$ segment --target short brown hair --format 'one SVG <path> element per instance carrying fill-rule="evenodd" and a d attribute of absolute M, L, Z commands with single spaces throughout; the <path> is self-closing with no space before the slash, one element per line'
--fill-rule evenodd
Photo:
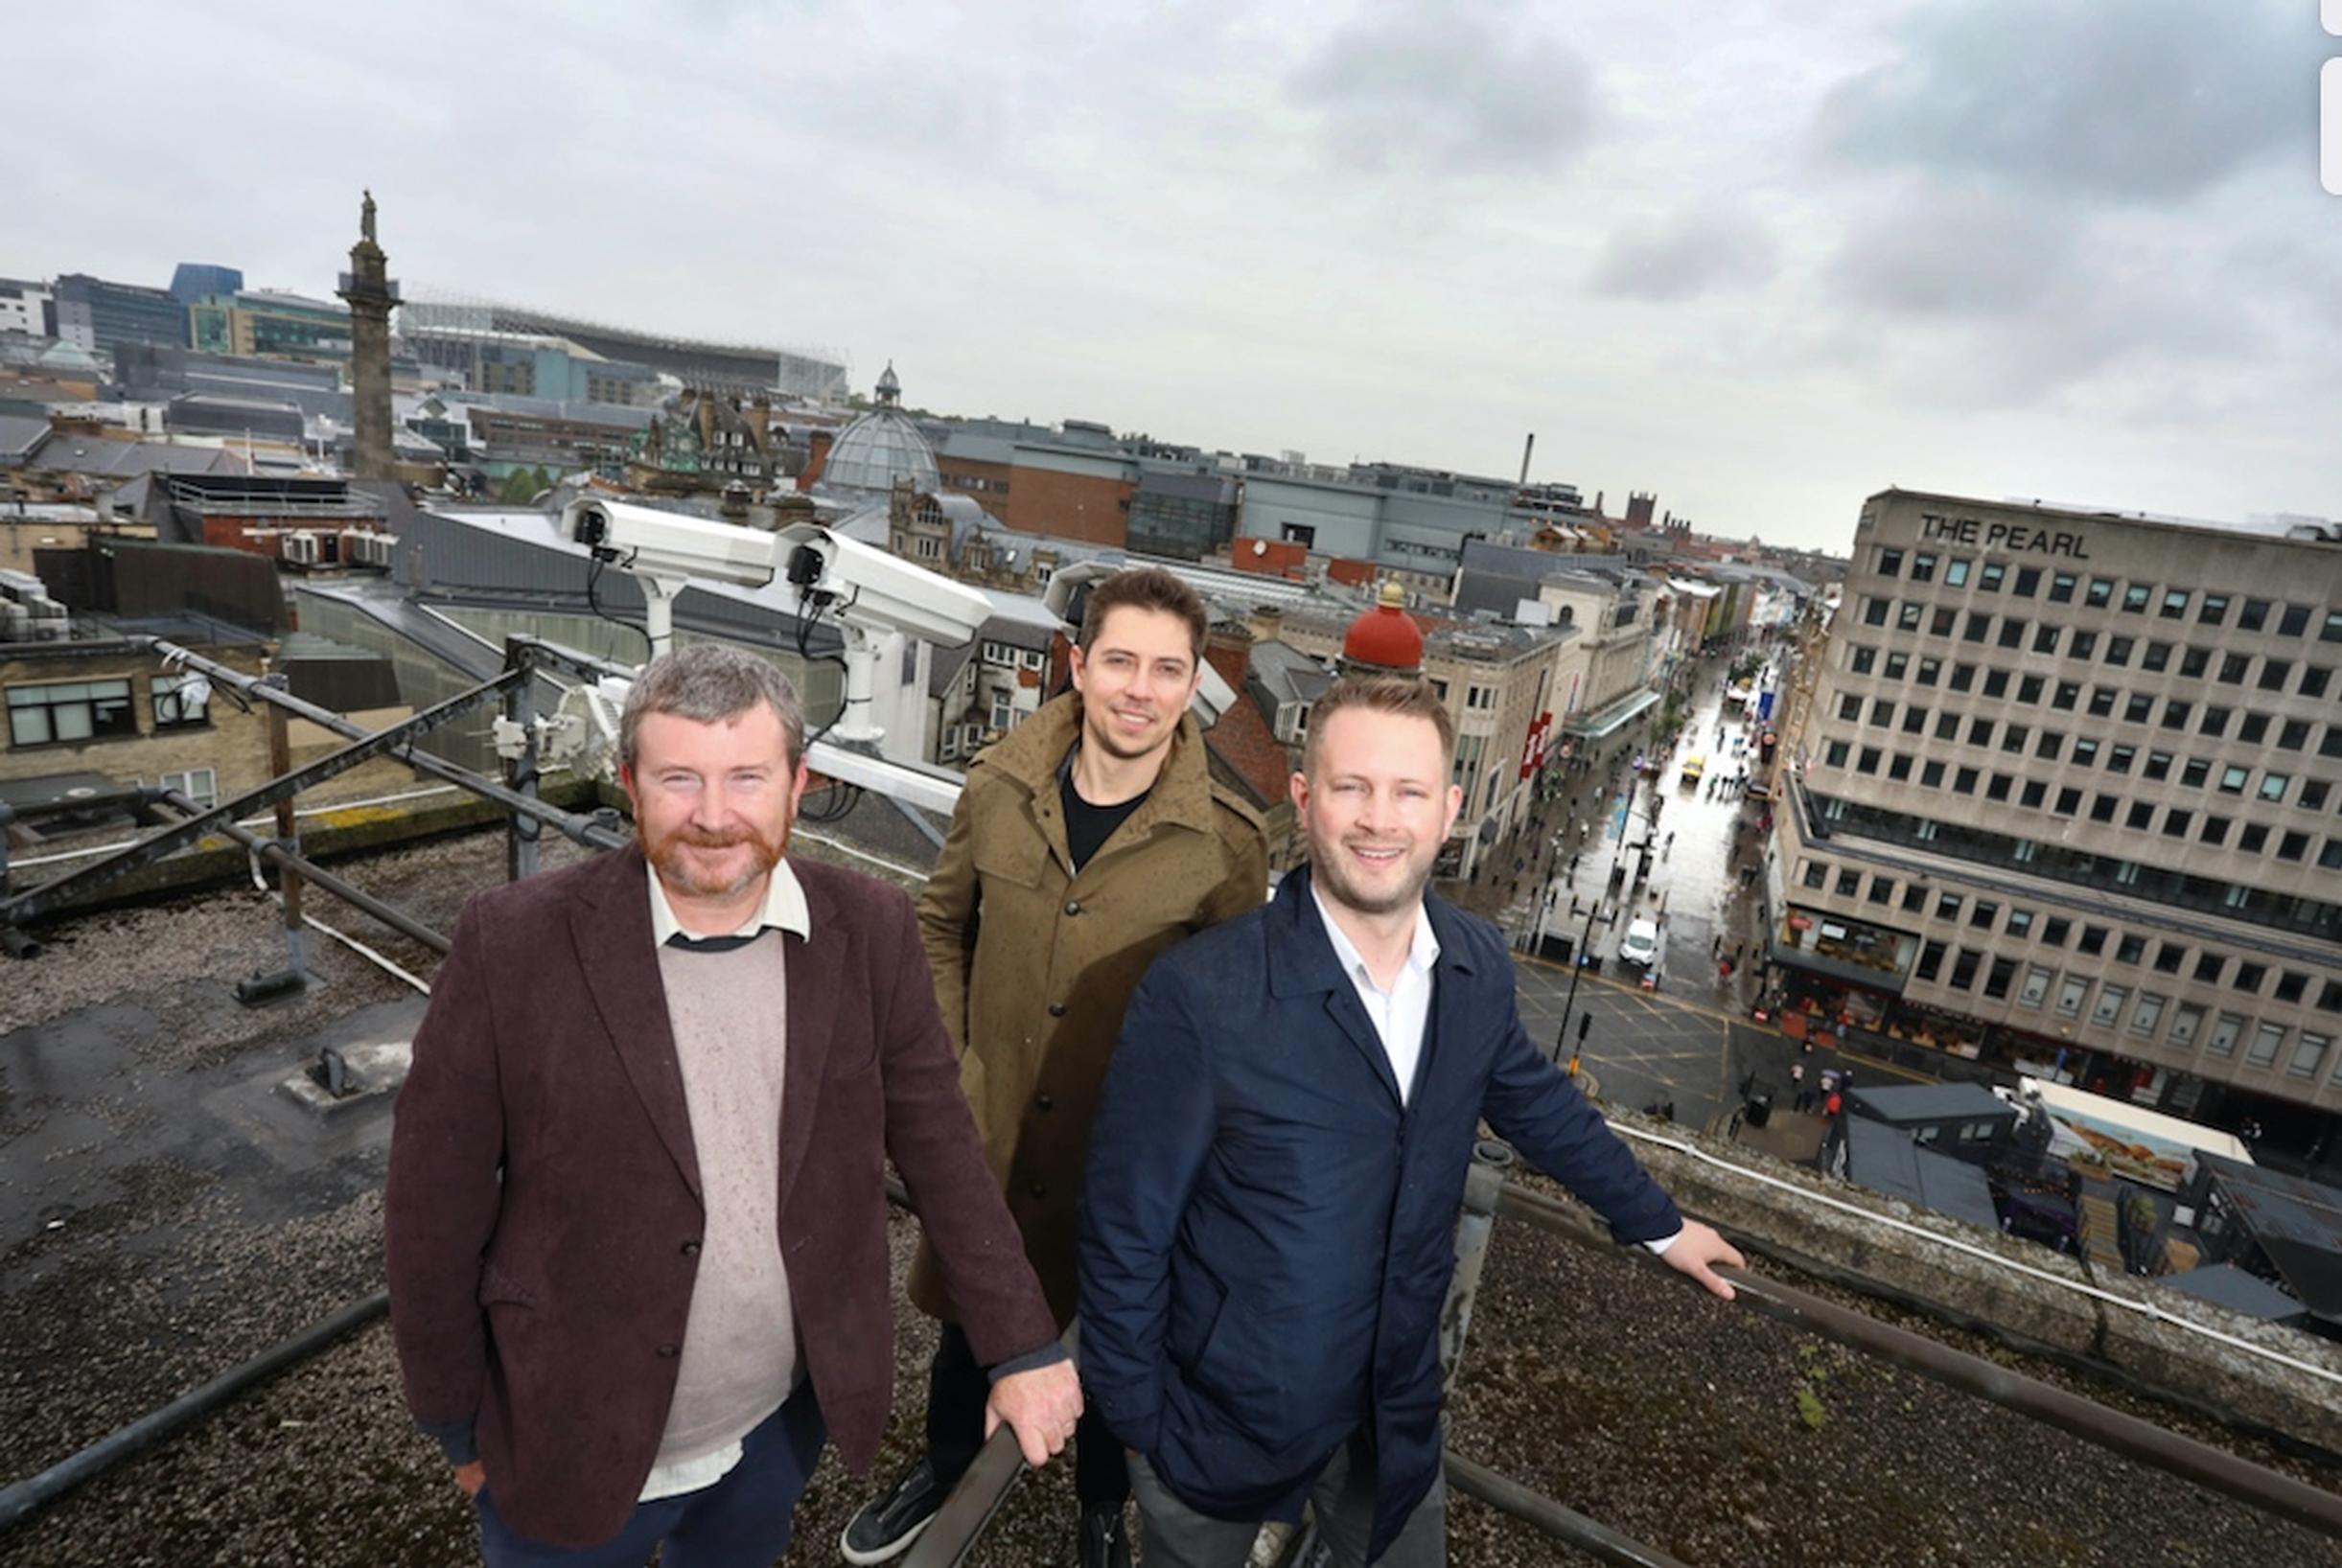
<path fill-rule="evenodd" d="M 1115 609 L 1128 607 L 1168 613 L 1185 621 L 1190 629 L 1193 659 L 1200 666 L 1209 628 L 1209 616 L 1200 595 L 1188 584 L 1163 567 L 1148 566 L 1121 570 L 1096 584 L 1088 593 L 1077 644 L 1087 654 L 1102 628 L 1107 614 Z"/>
<path fill-rule="evenodd" d="M 628 693 L 618 727 L 620 760 L 631 769 L 636 759 L 638 726 L 647 714 L 666 713 L 703 725 L 733 719 L 760 704 L 771 705 L 784 731 L 789 765 L 793 768 L 805 752 L 805 724 L 801 703 L 788 677 L 770 660 L 743 647 L 711 641 L 691 643 L 654 659 L 638 674 Z"/>
<path fill-rule="evenodd" d="M 1402 676 L 1348 676 L 1338 680 L 1310 706 L 1303 760 L 1303 772 L 1310 773 L 1316 763 L 1320 738 L 1329 720 L 1342 710 L 1355 708 L 1431 722 L 1439 737 L 1443 766 L 1452 768 L 1455 747 L 1454 722 L 1428 680 Z"/>

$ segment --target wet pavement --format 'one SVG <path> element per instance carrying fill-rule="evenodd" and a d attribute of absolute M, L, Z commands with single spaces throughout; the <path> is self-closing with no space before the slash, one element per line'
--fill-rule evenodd
<path fill-rule="evenodd" d="M 1608 1102 L 1644 1108 L 1669 1103 L 1681 1123 L 1720 1129 L 1750 1094 L 1769 1094 L 1785 1114 L 1795 1099 L 1794 1064 L 1815 1084 L 1824 1070 L 1855 1067 L 1831 1049 L 1810 1050 L 1752 1018 L 1763 936 L 1761 869 L 1767 804 L 1747 798 L 1740 782 L 1751 769 L 1757 728 L 1751 709 L 1726 703 L 1723 658 L 1695 670 L 1688 714 L 1676 734 L 1629 743 L 1550 810 L 1541 842 L 1509 852 L 1533 875 L 1485 900 L 1486 911 L 1514 938 L 1522 1021 L 1542 1048 L 1565 1062 L 1576 1049 Z M 1619 942 L 1635 918 L 1654 919 L 1660 929 L 1661 957 L 1648 969 L 1618 960 Z M 1543 938 L 1559 937 L 1600 959 L 1601 969 L 1577 971 Z M 1698 782 L 1684 780 L 1684 763 L 1695 756 L 1705 765 Z M 1755 690 L 1783 681 L 1777 666 L 1755 681 Z"/>

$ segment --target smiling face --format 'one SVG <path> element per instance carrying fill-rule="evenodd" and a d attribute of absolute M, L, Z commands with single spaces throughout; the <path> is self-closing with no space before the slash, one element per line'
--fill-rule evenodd
<path fill-rule="evenodd" d="M 741 713 L 708 724 L 663 712 L 643 715 L 637 729 L 634 761 L 621 772 L 621 781 L 634 800 L 638 842 L 672 897 L 718 901 L 735 898 L 756 885 L 778 864 L 786 851 L 797 800 L 805 781 L 802 762 L 791 768 L 785 727 L 769 703 L 760 703 Z"/>
<path fill-rule="evenodd" d="M 1087 648 L 1074 647 L 1071 657 L 1073 680 L 1081 698 L 1083 742 L 1122 760 L 1137 760 L 1167 749 L 1201 678 L 1190 626 L 1183 618 L 1166 611 L 1125 604 L 1107 612 Z"/>
<path fill-rule="evenodd" d="M 1409 910 L 1419 901 L 1440 849 L 1461 808 L 1462 791 L 1449 782 L 1447 759 L 1437 726 L 1428 719 L 1354 705 L 1331 713 L 1314 732 L 1305 772 L 1292 775 L 1292 797 L 1308 837 L 1314 886 L 1332 902 L 1366 915 L 1389 915 Z"/>

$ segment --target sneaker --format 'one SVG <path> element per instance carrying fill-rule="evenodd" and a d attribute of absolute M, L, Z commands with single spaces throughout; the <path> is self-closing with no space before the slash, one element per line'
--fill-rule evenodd
<path fill-rule="evenodd" d="M 888 1491 L 869 1503 L 849 1521 L 840 1537 L 840 1549 L 846 1562 L 859 1565 L 884 1563 L 905 1551 L 934 1518 L 952 1487 L 939 1479 L 929 1459 L 923 1455 L 906 1468 Z"/>
<path fill-rule="evenodd" d="M 1121 1505 L 1086 1505 L 1083 1509 L 1078 1544 L 1078 1568 L 1131 1568 L 1132 1558 L 1125 1531 L 1125 1510 Z"/>

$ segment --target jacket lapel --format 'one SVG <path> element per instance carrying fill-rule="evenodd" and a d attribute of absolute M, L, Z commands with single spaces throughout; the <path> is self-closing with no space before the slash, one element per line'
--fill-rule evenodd
<path fill-rule="evenodd" d="M 1270 925 L 1277 937 L 1269 968 L 1273 995 L 1296 997 L 1319 991 L 1325 995 L 1325 1010 L 1396 1107 L 1403 1102 L 1387 1051 L 1365 1011 L 1350 977 L 1343 973 L 1310 888 L 1310 873 L 1305 866 L 1287 874 L 1279 886 Z"/>
<path fill-rule="evenodd" d="M 1451 1053 L 1461 1049 L 1471 1026 L 1472 965 L 1465 933 L 1451 905 L 1426 889 L 1426 910 L 1441 953 L 1433 967 L 1434 986 L 1430 1025 L 1426 1029 L 1416 1086 L 1419 1091 L 1430 1082 L 1444 1046 Z"/>
<path fill-rule="evenodd" d="M 638 850 L 631 847 L 605 855 L 570 912 L 572 938 L 591 996 L 646 1114 L 695 1198 L 702 1193 L 683 1081 L 667 1010 L 651 923 L 645 865 Z"/>
<path fill-rule="evenodd" d="M 805 884 L 810 937 L 781 934 L 785 957 L 785 1043 L 784 1084 L 778 1156 L 779 1191 L 785 1204 L 808 1149 L 823 1074 L 841 996 L 834 979 L 845 957 L 841 916 L 814 884 Z"/>

